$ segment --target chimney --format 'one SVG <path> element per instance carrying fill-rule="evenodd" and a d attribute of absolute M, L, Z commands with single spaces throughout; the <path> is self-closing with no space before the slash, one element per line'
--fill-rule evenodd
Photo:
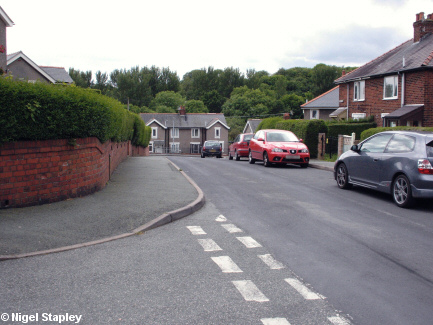
<path fill-rule="evenodd" d="M 178 110 L 179 110 L 179 115 L 184 116 L 186 115 L 186 111 L 184 106 L 180 106 Z"/>
<path fill-rule="evenodd" d="M 414 41 L 415 43 L 420 41 L 422 37 L 426 35 L 426 34 L 433 33 L 433 14 L 429 14 L 427 15 L 427 19 L 425 19 L 424 14 L 424 12 L 420 12 L 419 14 L 416 14 L 416 20 L 413 25 L 414 29 Z"/>
<path fill-rule="evenodd" d="M 286 120 L 291 119 L 290 114 L 291 113 L 284 113 L 283 117 L 285 121 Z"/>
<path fill-rule="evenodd" d="M 346 72 L 344 68 L 342 71 L 342 76 L 345 76 L 346 74 Z"/>

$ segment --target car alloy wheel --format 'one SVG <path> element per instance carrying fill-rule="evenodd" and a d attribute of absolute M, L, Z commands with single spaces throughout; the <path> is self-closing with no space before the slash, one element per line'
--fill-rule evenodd
<path fill-rule="evenodd" d="M 236 161 L 240 161 L 240 157 L 237 152 L 236 150 L 235 153 L 235 159 Z"/>
<path fill-rule="evenodd" d="M 409 179 L 404 175 L 399 175 L 395 180 L 393 184 L 392 191 L 394 201 L 396 205 L 403 208 L 409 207 L 413 204 L 413 199 L 411 191 L 411 187 Z"/>
<path fill-rule="evenodd" d="M 337 179 L 336 179 L 338 187 L 342 189 L 346 189 L 350 187 L 348 181 L 348 173 L 346 165 L 343 163 L 342 163 L 338 165 L 337 170 Z"/>
<path fill-rule="evenodd" d="M 264 166 L 266 167 L 270 167 L 270 164 L 268 154 L 265 152 L 264 151 L 263 158 Z"/>
<path fill-rule="evenodd" d="M 249 153 L 249 157 L 248 155 L 249 161 L 250 164 L 254 164 L 255 163 L 255 159 L 253 158 L 252 157 L 252 153 L 250 149 Z"/>
<path fill-rule="evenodd" d="M 232 157 L 231 152 L 229 152 L 229 160 L 233 160 L 233 155 Z"/>

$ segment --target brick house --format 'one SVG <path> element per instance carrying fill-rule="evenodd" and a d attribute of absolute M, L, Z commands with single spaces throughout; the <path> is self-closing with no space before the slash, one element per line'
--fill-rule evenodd
<path fill-rule="evenodd" d="M 14 23 L 9 17 L 4 10 L 0 7 L 0 66 L 1 72 L 0 74 L 7 71 L 7 36 L 6 38 L 7 32 L 7 27 L 11 27 L 15 24 Z"/>
<path fill-rule="evenodd" d="M 374 116 L 377 125 L 390 126 L 433 126 L 433 15 L 429 14 L 426 19 L 423 13 L 418 13 L 413 25 L 414 31 L 414 38 L 407 41 L 361 67 L 346 74 L 335 81 L 339 88 L 339 103 L 340 109 L 348 109 L 347 117 L 358 118 Z"/>
<path fill-rule="evenodd" d="M 152 131 L 149 146 L 149 153 L 171 153 L 194 154 L 200 153 L 201 147 L 206 140 L 215 140 L 221 143 L 224 153 L 228 149 L 228 134 L 230 127 L 227 125 L 224 114 L 208 113 L 186 113 L 185 109 L 181 107 L 178 113 L 141 113 L 140 115 L 146 125 L 151 127 Z"/>

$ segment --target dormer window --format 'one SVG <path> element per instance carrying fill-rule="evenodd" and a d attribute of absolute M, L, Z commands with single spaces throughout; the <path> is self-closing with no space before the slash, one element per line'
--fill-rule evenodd
<path fill-rule="evenodd" d="M 365 100 L 365 81 L 356 81 L 358 82 L 354 82 L 354 101 L 361 101 Z"/>
<path fill-rule="evenodd" d="M 384 80 L 384 99 L 397 99 L 398 97 L 398 77 L 397 75 L 395 76 L 385 77 Z"/>

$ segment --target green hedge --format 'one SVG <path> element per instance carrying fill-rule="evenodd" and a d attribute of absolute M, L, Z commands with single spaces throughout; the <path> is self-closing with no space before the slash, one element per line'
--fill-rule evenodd
<path fill-rule="evenodd" d="M 384 127 L 374 128 L 368 129 L 362 132 L 361 135 L 360 139 L 361 141 L 377 133 L 385 131 L 403 130 L 424 131 L 433 132 L 433 127 L 415 127 L 399 126 L 397 127 Z"/>
<path fill-rule="evenodd" d="M 257 125 L 256 131 L 263 129 L 276 129 L 276 124 L 285 120 L 281 117 L 270 117 L 272 118 L 267 118 L 262 120 L 258 126 Z"/>
<path fill-rule="evenodd" d="M 367 123 L 331 123 L 327 124 L 328 129 L 327 136 L 328 137 L 338 137 L 338 135 L 350 135 L 353 133 L 357 134 L 356 135 L 356 139 L 359 140 L 361 136 L 361 133 L 366 130 L 372 128 L 374 128 L 378 125 L 374 122 L 371 122 Z"/>
<path fill-rule="evenodd" d="M 69 139 L 76 138 L 97 137 L 102 143 L 110 139 L 118 142 L 131 140 L 133 144 L 146 147 L 150 139 L 150 128 L 145 126 L 144 123 L 138 115 L 125 109 L 124 105 L 112 98 L 100 94 L 94 91 L 73 86 L 55 85 L 38 82 L 34 84 L 0 77 L 0 143 L 14 141 L 29 140 Z"/>
<path fill-rule="evenodd" d="M 302 139 L 309 149 L 311 158 L 317 158 L 318 152 L 318 133 L 327 133 L 327 126 L 323 120 L 284 120 L 276 123 L 275 128 L 280 129 L 292 131 L 298 138 Z"/>

